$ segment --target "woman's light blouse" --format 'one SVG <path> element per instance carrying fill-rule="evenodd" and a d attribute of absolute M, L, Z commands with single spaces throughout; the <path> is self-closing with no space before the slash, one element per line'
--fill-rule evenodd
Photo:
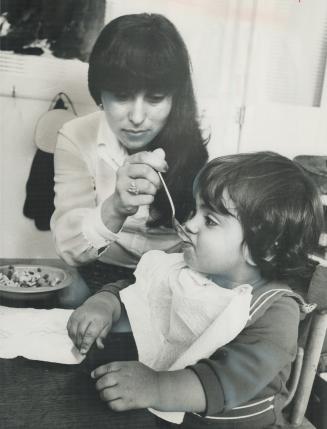
<path fill-rule="evenodd" d="M 124 147 L 120 145 L 115 136 L 108 126 L 103 112 L 96 112 L 66 123 L 59 133 L 54 159 L 55 167 L 55 211 L 51 220 L 51 226 L 58 255 L 70 265 L 79 265 L 99 259 L 103 262 L 123 266 L 134 267 L 142 255 L 146 252 L 153 249 L 175 252 L 180 250 L 180 240 L 172 229 L 163 227 L 151 228 L 145 225 L 149 215 L 149 206 L 141 206 L 136 214 L 127 218 L 121 230 L 117 233 L 111 232 L 104 224 L 101 217 L 101 203 L 114 192 L 116 181 L 116 172 L 128 155 Z"/>

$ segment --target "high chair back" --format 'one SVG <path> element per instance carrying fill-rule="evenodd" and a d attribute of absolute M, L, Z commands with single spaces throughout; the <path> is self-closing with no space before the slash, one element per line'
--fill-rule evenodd
<path fill-rule="evenodd" d="M 309 302 L 318 304 L 315 309 L 301 324 L 303 329 L 300 336 L 299 341 L 298 355 L 294 364 L 290 390 L 290 394 L 288 402 L 290 411 L 288 419 L 291 427 L 302 428 L 314 428 L 305 418 L 305 415 L 317 370 L 318 365 L 326 335 L 327 325 L 327 263 L 326 266 L 318 265 L 310 284 L 307 298 Z"/>

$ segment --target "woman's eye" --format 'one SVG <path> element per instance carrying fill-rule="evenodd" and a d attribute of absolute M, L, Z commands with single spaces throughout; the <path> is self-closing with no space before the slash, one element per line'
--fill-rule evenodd
<path fill-rule="evenodd" d="M 164 100 L 164 99 L 166 96 L 165 94 L 157 93 L 159 94 L 154 93 L 152 94 L 147 94 L 146 98 L 147 96 L 148 101 L 155 104 L 155 103 L 159 103 Z"/>
<path fill-rule="evenodd" d="M 118 92 L 114 94 L 115 98 L 120 101 L 125 101 L 129 99 L 130 98 L 130 94 L 126 92 Z"/>

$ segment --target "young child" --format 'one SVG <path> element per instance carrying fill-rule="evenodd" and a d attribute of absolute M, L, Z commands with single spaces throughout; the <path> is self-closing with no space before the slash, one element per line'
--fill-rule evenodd
<path fill-rule="evenodd" d="M 214 159 L 201 170 L 194 184 L 196 206 L 192 217 L 184 224 L 193 244 L 185 244 L 183 254 L 167 254 L 155 251 L 143 257 L 136 271 L 136 283 L 120 292 L 125 303 L 139 353 L 146 362 L 112 362 L 97 368 L 92 373 L 101 397 L 113 409 L 118 411 L 136 408 L 153 408 L 160 411 L 186 411 L 182 427 L 193 428 L 262 428 L 282 424 L 282 409 L 288 393 L 287 382 L 296 353 L 300 309 L 305 307 L 304 300 L 289 287 L 310 280 L 315 266 L 306 256 L 316 250 L 323 222 L 322 208 L 316 188 L 300 167 L 290 160 L 271 151 L 232 155 Z M 123 306 L 119 298 L 119 290 L 127 285 L 109 285 L 74 312 L 68 324 L 69 333 L 79 350 L 86 352 L 94 340 L 102 348 L 102 340 L 121 316 Z M 171 349 L 163 347 L 158 355 L 154 346 L 175 343 Z M 152 333 L 157 331 L 164 341 L 156 344 Z M 230 307 L 231 303 L 238 299 L 245 305 Z M 224 300 L 219 311 L 215 313 L 220 297 Z"/>

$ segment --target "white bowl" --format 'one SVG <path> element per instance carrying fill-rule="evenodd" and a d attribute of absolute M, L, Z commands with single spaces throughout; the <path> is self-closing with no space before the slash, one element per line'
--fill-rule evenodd
<path fill-rule="evenodd" d="M 52 285 L 46 286 L 36 286 L 26 287 L 5 285 L 0 283 L 0 296 L 12 300 L 25 300 L 46 299 L 52 297 L 61 290 L 71 285 L 73 280 L 73 277 L 71 273 L 60 268 L 41 265 L 30 265 L 14 264 L 12 265 L 6 265 L 0 266 L 0 273 L 7 275 L 8 271 L 10 271 L 10 267 L 14 267 L 16 273 L 19 276 L 27 271 L 40 274 L 42 276 L 47 275 L 49 280 Z"/>

